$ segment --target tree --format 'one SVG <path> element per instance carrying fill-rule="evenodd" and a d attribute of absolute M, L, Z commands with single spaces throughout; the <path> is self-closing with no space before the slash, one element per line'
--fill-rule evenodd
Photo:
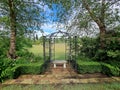
<path fill-rule="evenodd" d="M 119 15 L 120 11 L 119 9 L 120 7 L 119 5 L 120 1 L 116 0 L 109 1 L 107 0 L 98 0 L 100 1 L 92 0 L 76 0 L 76 2 L 74 2 L 74 6 L 73 7 L 70 11 L 71 17 L 69 15 L 69 18 L 71 21 L 68 26 L 68 29 L 74 29 L 75 32 L 75 29 L 76 29 L 83 32 L 86 30 L 87 34 L 89 32 L 94 32 L 98 30 L 100 31 L 100 48 L 103 49 L 105 48 L 105 42 L 106 32 L 111 30 L 115 30 L 117 27 L 117 31 L 118 30 L 120 22 L 120 13 Z M 93 29 L 93 31 L 90 30 Z M 74 28 L 72 28 L 73 26 Z"/>
<path fill-rule="evenodd" d="M 94 20 L 94 23 L 95 21 L 98 26 L 100 31 L 100 39 L 101 49 L 104 49 L 105 45 L 105 35 L 107 30 L 106 27 L 107 23 L 106 25 L 105 19 L 107 18 L 106 14 L 109 7 L 110 9 L 111 4 L 114 4 L 118 2 L 118 1 L 111 2 L 106 0 L 103 0 L 95 2 L 94 0 L 90 0 L 92 1 L 90 2 L 87 0 L 82 0 L 83 5 L 84 7 L 88 12 L 92 20 Z M 92 4 L 96 3 L 96 5 L 94 5 L 94 6 L 90 8 L 90 4 L 88 3 L 94 3 Z M 95 10 L 96 7 L 97 10 Z M 101 5 L 98 5 L 99 4 Z"/>
<path fill-rule="evenodd" d="M 0 18 L 5 17 L 5 15 L 8 19 L 9 23 L 8 25 L 5 24 L 6 27 L 7 25 L 9 30 L 10 28 L 10 45 L 8 53 L 8 57 L 14 59 L 17 57 L 16 52 L 16 41 L 17 33 L 22 32 L 24 33 L 24 30 L 28 29 L 27 30 L 30 28 L 31 29 L 35 27 L 36 27 L 40 28 L 41 22 L 42 21 L 40 13 L 41 11 L 41 9 L 38 4 L 36 0 L 36 2 L 34 1 L 29 1 L 25 2 L 24 0 L 23 1 L 19 0 L 1 0 L 0 3 Z"/>
<path fill-rule="evenodd" d="M 67 19 L 64 20 L 68 20 L 64 22 L 67 22 L 66 28 L 67 27 L 67 29 L 71 30 L 72 32 L 75 32 L 75 33 L 81 33 L 80 31 L 82 31 L 82 34 L 84 31 L 88 33 L 88 32 L 91 32 L 92 33 L 92 32 L 95 32 L 97 27 L 97 30 L 99 30 L 100 31 L 100 35 L 99 36 L 100 36 L 100 48 L 103 49 L 105 48 L 105 35 L 106 35 L 106 31 L 108 31 L 112 29 L 114 30 L 115 28 L 119 28 L 120 20 L 119 18 L 120 17 L 120 14 L 119 13 L 120 13 L 119 7 L 120 8 L 119 3 L 120 3 L 120 1 L 119 0 L 111 0 L 110 2 L 109 0 L 99 0 L 97 1 L 97 0 L 69 0 L 69 1 L 68 0 L 54 0 L 54 1 L 52 1 L 50 0 L 51 2 L 50 3 L 57 3 L 57 4 L 59 3 L 59 4 L 62 4 L 66 8 L 66 11 L 68 13 L 68 15 L 64 15 L 64 17 L 66 17 Z M 91 28 L 94 28 L 94 30 L 91 32 Z M 47 2 L 48 0 L 46 0 Z"/>

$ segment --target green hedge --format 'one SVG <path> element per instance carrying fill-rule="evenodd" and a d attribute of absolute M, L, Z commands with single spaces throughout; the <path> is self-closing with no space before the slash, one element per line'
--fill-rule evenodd
<path fill-rule="evenodd" d="M 36 63 L 34 64 L 27 64 L 29 65 L 24 64 L 20 65 L 18 69 L 18 71 L 22 74 L 38 74 L 42 73 L 43 69 L 43 66 L 42 68 L 43 64 Z"/>
<path fill-rule="evenodd" d="M 101 72 L 102 71 L 102 67 L 100 63 L 96 62 L 86 62 L 81 61 L 77 62 L 77 67 L 78 73 L 83 73 L 81 74 L 88 73 L 94 73 Z"/>
<path fill-rule="evenodd" d="M 11 79 L 18 75 L 17 73 L 15 76 L 15 72 L 16 72 L 18 67 L 12 67 L 14 68 L 9 67 L 7 68 L 3 71 L 2 72 L 0 76 L 1 82 L 2 82 L 7 79 Z"/>
<path fill-rule="evenodd" d="M 3 71 L 2 72 L 0 77 L 2 80 L 1 79 L 2 82 L 7 79 L 11 79 L 16 78 L 22 74 L 40 74 L 44 72 L 47 66 L 46 67 L 47 63 L 32 63 L 30 64 L 24 64 L 18 65 L 12 68 L 10 68 L 10 67 L 6 69 Z"/>
<path fill-rule="evenodd" d="M 83 74 L 88 73 L 99 73 L 97 72 L 105 74 L 109 76 L 120 76 L 120 69 L 117 67 L 112 66 L 109 64 L 97 62 L 91 61 L 90 62 L 86 61 L 77 61 L 77 65 L 76 63 L 77 67 L 78 74 L 79 73 Z"/>
<path fill-rule="evenodd" d="M 102 72 L 107 75 L 110 76 L 120 76 L 120 69 L 117 67 L 111 66 L 110 64 L 102 63 Z"/>

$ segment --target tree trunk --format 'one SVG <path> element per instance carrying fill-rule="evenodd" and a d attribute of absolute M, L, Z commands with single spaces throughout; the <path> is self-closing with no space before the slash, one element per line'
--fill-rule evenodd
<path fill-rule="evenodd" d="M 99 26 L 100 32 L 100 48 L 103 49 L 105 48 L 105 41 L 106 29 L 104 25 L 103 26 Z"/>
<path fill-rule="evenodd" d="M 8 53 L 8 57 L 12 59 L 15 59 L 16 57 L 16 24 L 15 26 L 16 19 L 15 14 L 13 1 L 14 2 L 13 0 L 8 0 L 9 2 L 10 18 L 10 28 L 11 32 L 10 41 L 10 47 Z"/>

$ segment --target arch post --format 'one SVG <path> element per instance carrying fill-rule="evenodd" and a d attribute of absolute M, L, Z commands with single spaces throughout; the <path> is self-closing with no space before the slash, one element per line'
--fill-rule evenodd
<path fill-rule="evenodd" d="M 75 36 L 74 39 L 75 43 L 74 41 L 75 45 L 75 68 L 77 71 L 77 36 Z"/>
<path fill-rule="evenodd" d="M 46 51 L 45 49 L 46 45 L 45 47 L 46 36 L 43 36 L 43 53 L 44 63 L 46 60 Z"/>
<path fill-rule="evenodd" d="M 49 59 L 51 62 L 51 36 L 49 39 Z"/>

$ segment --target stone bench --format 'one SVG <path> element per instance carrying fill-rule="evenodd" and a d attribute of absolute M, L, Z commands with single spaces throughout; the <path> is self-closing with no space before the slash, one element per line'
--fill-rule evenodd
<path fill-rule="evenodd" d="M 55 60 L 53 61 L 52 61 L 54 69 L 55 67 L 56 69 L 57 65 L 63 65 L 63 68 L 66 68 L 67 61 L 63 60 Z"/>

